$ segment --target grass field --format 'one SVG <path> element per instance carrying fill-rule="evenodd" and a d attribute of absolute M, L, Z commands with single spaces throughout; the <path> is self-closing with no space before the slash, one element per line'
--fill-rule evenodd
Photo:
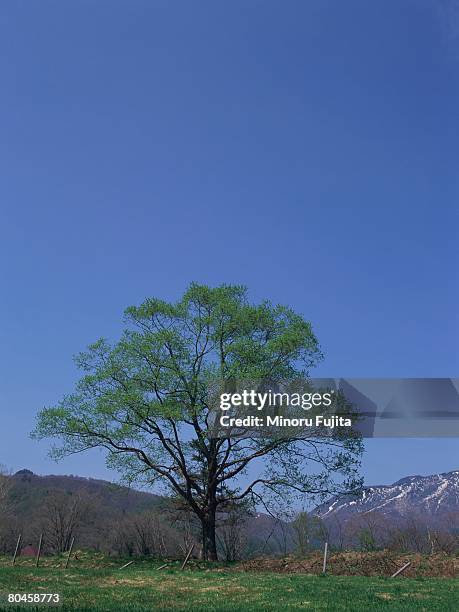
<path fill-rule="evenodd" d="M 60 592 L 63 596 L 63 610 L 123 611 L 136 612 L 151 610 L 229 611 L 242 610 L 277 610 L 292 609 L 361 611 L 366 610 L 429 610 L 455 611 L 459 609 L 459 583 L 458 579 L 424 578 L 413 579 L 346 576 L 319 576 L 260 572 L 250 573 L 223 567 L 212 569 L 186 569 L 182 571 L 177 567 L 158 571 L 153 563 L 141 563 L 122 570 L 115 566 L 99 568 L 94 567 L 60 568 L 48 562 L 45 566 L 37 568 L 31 562 L 13 567 L 4 563 L 0 564 L 0 593 L 45 593 Z M 9 605 L 0 609 L 25 609 Z"/>

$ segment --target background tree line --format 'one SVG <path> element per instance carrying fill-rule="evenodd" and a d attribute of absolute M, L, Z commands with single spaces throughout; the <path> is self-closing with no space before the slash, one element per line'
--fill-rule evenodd
<path fill-rule="evenodd" d="M 4 472 L 0 476 L 0 554 L 12 554 L 18 535 L 22 534 L 22 547 L 29 545 L 36 546 L 39 536 L 44 533 L 44 554 L 58 554 L 68 550 L 72 538 L 76 538 L 76 548 L 101 552 L 105 554 L 131 557 L 180 558 L 194 543 L 196 556 L 200 553 L 200 523 L 185 505 L 169 500 L 159 500 L 147 508 L 140 504 L 127 510 L 125 505 L 108 501 L 103 487 L 94 490 L 81 484 L 77 489 L 46 489 L 44 496 L 37 488 L 29 495 L 21 476 L 12 476 Z M 448 512 L 434 521 L 412 513 L 396 521 L 376 511 L 353 515 L 342 523 L 335 518 L 325 521 L 305 510 L 294 513 L 280 510 L 272 515 L 253 513 L 249 507 L 236 505 L 219 516 L 216 537 L 219 555 L 223 560 L 234 561 L 262 555 L 274 555 L 296 554 L 300 557 L 322 547 L 327 540 L 333 550 L 357 550 L 370 551 L 384 549 L 401 552 L 438 553 L 459 554 L 459 512 Z M 66 483 L 75 484 L 68 476 Z M 24 513 L 24 501 L 28 511 Z"/>

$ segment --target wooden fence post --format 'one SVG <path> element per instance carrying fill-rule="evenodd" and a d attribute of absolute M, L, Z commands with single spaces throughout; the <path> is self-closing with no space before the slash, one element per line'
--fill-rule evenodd
<path fill-rule="evenodd" d="M 121 570 L 129 566 L 135 562 L 135 560 L 131 560 L 133 561 L 130 561 L 119 568 Z"/>
<path fill-rule="evenodd" d="M 322 573 L 325 574 L 326 572 L 327 560 L 328 546 L 328 542 L 325 542 L 324 551 L 323 564 L 323 568 Z"/>
<path fill-rule="evenodd" d="M 160 566 L 157 569 L 156 567 L 157 571 L 163 569 L 168 566 L 168 563 L 164 564 Z"/>
<path fill-rule="evenodd" d="M 43 537 L 43 533 L 41 533 L 40 537 L 38 550 L 36 560 L 36 567 L 40 566 L 39 565 L 40 556 L 41 552 Z"/>
<path fill-rule="evenodd" d="M 185 567 L 193 551 L 194 547 L 194 543 L 193 543 L 189 550 L 181 567 L 181 569 L 182 571 Z"/>
<path fill-rule="evenodd" d="M 71 542 L 70 547 L 66 561 L 65 566 L 66 569 L 68 566 L 72 551 L 74 543 L 75 538 L 73 537 Z"/>
<path fill-rule="evenodd" d="M 395 578 L 396 577 L 400 574 L 411 565 L 411 562 L 409 562 L 404 565 L 404 566 L 399 569 L 393 574 L 392 574 L 391 578 Z"/>
<path fill-rule="evenodd" d="M 20 544 L 22 536 L 22 534 L 19 534 L 13 557 L 12 564 L 13 566 L 15 563 L 16 559 Z"/>

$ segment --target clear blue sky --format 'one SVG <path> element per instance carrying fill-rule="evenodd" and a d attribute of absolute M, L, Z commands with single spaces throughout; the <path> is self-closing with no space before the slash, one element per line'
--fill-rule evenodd
<path fill-rule="evenodd" d="M 423 0 L 246 2 L 88 1 L 16 2 L 0 5 L 0 279 L 0 360 L 1 462 L 15 469 L 109 477 L 100 454 L 76 457 L 56 466 L 46 458 L 46 446 L 27 439 L 37 410 L 70 391 L 77 374 L 70 357 L 99 336 L 117 338 L 123 308 L 151 295 L 175 300 L 191 280 L 214 284 L 231 282 L 247 284 L 254 300 L 266 298 L 289 304 L 311 320 L 327 356 L 316 376 L 458 376 L 458 328 L 459 9 L 456 3 Z M 405 475 L 458 469 L 459 440 L 383 441 L 369 441 L 363 470 L 368 483 L 390 482 Z"/>

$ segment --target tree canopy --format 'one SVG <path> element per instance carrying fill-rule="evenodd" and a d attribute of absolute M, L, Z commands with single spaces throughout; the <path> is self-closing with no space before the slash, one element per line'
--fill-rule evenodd
<path fill-rule="evenodd" d="M 230 505 L 249 500 L 261 500 L 267 491 L 283 495 L 288 491 L 299 493 L 331 493 L 352 488 L 357 484 L 361 443 L 359 439 L 338 434 L 321 438 L 298 435 L 276 438 L 215 436 L 210 423 L 211 407 L 208 400 L 208 383 L 216 378 L 224 381 L 245 379 L 276 380 L 306 377 L 323 356 L 310 323 L 290 308 L 265 301 L 257 305 L 249 303 L 246 287 L 224 285 L 214 288 L 193 283 L 176 304 L 153 298 L 125 310 L 125 328 L 118 342 L 112 344 L 101 338 L 75 359 L 83 374 L 74 391 L 55 406 L 42 409 L 33 435 L 37 438 L 51 437 L 59 440 L 50 453 L 57 458 L 95 448 L 105 448 L 109 465 L 117 469 L 129 480 L 164 485 L 185 503 L 201 522 L 203 557 L 213 559 L 217 556 L 215 530 L 218 513 Z M 264 472 L 251 479 L 246 470 L 252 462 L 264 458 Z"/>

